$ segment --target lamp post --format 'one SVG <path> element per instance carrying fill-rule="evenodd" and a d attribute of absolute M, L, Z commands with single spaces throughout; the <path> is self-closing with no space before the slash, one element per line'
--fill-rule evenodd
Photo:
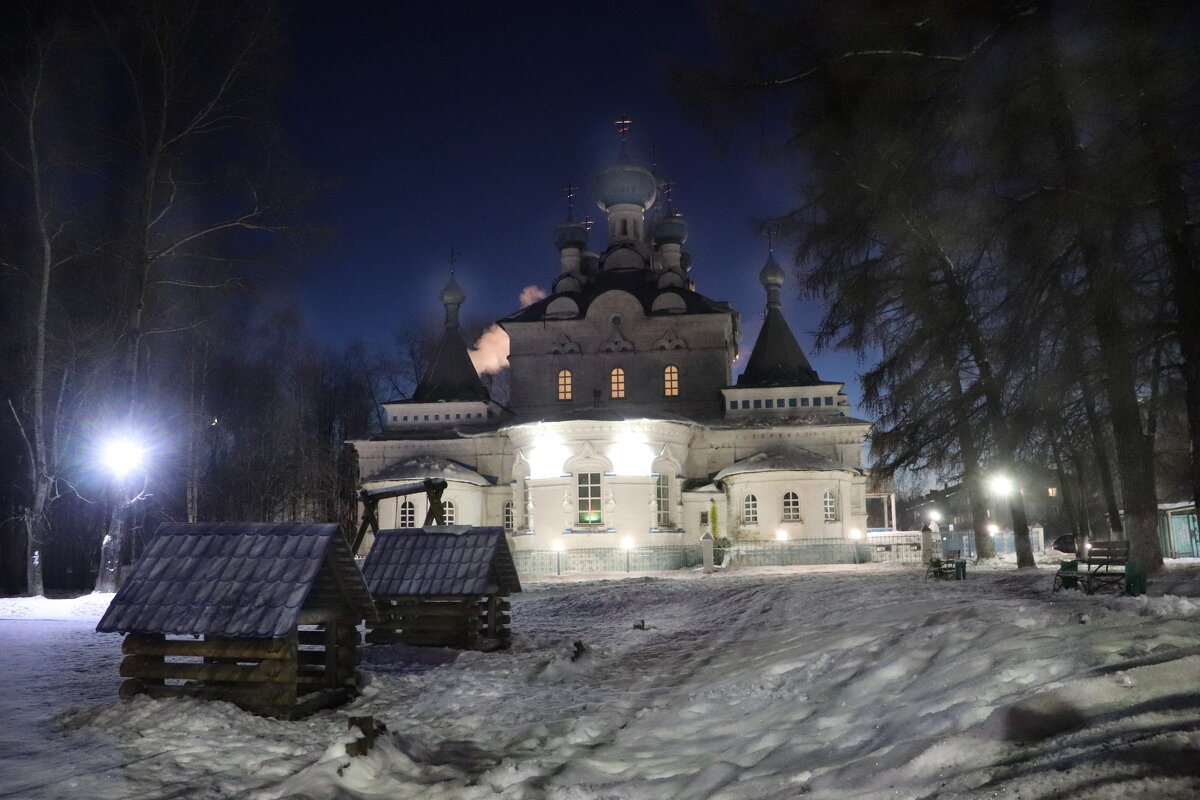
<path fill-rule="evenodd" d="M 626 536 L 621 541 L 621 548 L 625 551 L 626 571 L 628 574 L 630 571 L 630 552 L 634 545 L 634 540 L 630 537 Z"/>
<path fill-rule="evenodd" d="M 144 496 L 145 480 L 146 447 L 137 439 L 130 436 L 114 436 L 103 443 L 100 449 L 100 461 L 112 476 L 114 503 L 107 533 L 102 541 L 100 557 L 100 569 L 95 588 L 95 592 L 108 593 L 115 592 L 119 586 L 121 561 L 126 530 L 126 511 L 138 500 Z M 136 493 L 132 491 L 132 478 L 140 473 L 144 484 Z"/>
<path fill-rule="evenodd" d="M 989 481 L 989 489 L 994 495 L 1008 498 L 1009 507 L 1018 567 L 1035 567 L 1035 562 L 1029 536 L 1029 529 L 1022 491 L 1010 477 L 1003 475 L 995 475 Z"/>
<path fill-rule="evenodd" d="M 852 550 L 854 563 L 856 566 L 859 562 L 857 556 L 857 549 L 858 541 L 862 536 L 861 530 L 857 529 L 852 529 L 848 532 L 852 541 Z"/>
<path fill-rule="evenodd" d="M 561 553 L 565 548 L 564 542 L 560 539 L 556 539 L 552 544 L 552 549 L 554 550 L 556 557 L 556 576 L 561 576 Z"/>

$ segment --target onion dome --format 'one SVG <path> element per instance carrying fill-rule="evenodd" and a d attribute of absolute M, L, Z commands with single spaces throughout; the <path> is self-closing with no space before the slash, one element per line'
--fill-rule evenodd
<path fill-rule="evenodd" d="M 769 290 L 772 288 L 778 288 L 784 283 L 785 277 L 785 273 L 774 258 L 773 253 L 770 253 L 766 262 L 759 275 L 759 279 L 762 285 Z"/>
<path fill-rule="evenodd" d="M 467 296 L 452 275 L 440 294 L 440 300 L 445 305 L 462 305 Z"/>
<path fill-rule="evenodd" d="M 556 227 L 553 234 L 553 240 L 556 247 L 560 251 L 567 248 L 584 249 L 587 244 L 588 232 L 584 224 L 573 219 L 568 219 Z"/>
<path fill-rule="evenodd" d="M 682 244 L 686 241 L 688 234 L 688 226 L 681 214 L 674 214 L 661 218 L 655 225 L 653 231 L 654 241 L 659 244 Z"/>
<path fill-rule="evenodd" d="M 595 184 L 595 195 L 599 207 L 605 211 L 615 205 L 628 204 L 638 205 L 643 209 L 649 208 L 657 197 L 658 181 L 650 171 L 631 162 L 623 153 L 617 163 L 597 176 Z"/>

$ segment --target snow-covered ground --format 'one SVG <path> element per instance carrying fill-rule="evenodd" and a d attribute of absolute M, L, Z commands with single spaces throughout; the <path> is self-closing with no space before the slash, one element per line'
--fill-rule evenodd
<path fill-rule="evenodd" d="M 1195 798 L 1200 791 L 1200 564 L 1174 564 L 1151 581 L 1151 596 L 1136 598 L 1050 593 L 1051 569 L 973 568 L 966 582 L 926 583 L 918 566 L 803 567 L 529 583 L 513 602 L 514 648 L 488 654 L 394 646 L 362 648 L 370 683 L 355 704 L 295 722 L 261 719 L 219 702 L 116 700 L 121 637 L 90 632 L 106 600 L 0 600 L 0 798 L 462 798 L 654 800 L 673 798 Z M 345 757 L 349 715 L 372 715 L 389 729 L 369 757 Z M 586 648 L 574 661 L 576 640 Z"/>

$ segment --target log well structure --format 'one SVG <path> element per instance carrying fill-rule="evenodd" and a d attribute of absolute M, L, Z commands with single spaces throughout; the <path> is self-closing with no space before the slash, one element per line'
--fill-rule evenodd
<path fill-rule="evenodd" d="M 507 648 L 511 640 L 509 595 L 522 590 L 504 530 L 499 527 L 434 526 L 379 531 L 363 566 L 363 574 L 375 600 L 378 615 L 375 622 L 369 623 L 368 642 L 452 647 L 461 649 L 490 650 Z"/>
<path fill-rule="evenodd" d="M 97 631 L 124 633 L 121 696 L 194 697 L 229 701 L 255 713 L 292 719 L 345 701 L 358 694 L 357 651 L 360 621 L 374 618 L 374 605 L 339 525 L 333 524 L 198 523 L 161 525 L 98 624 Z"/>

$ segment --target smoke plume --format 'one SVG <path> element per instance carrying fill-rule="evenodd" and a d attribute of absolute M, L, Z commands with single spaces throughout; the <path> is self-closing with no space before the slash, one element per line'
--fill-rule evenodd
<path fill-rule="evenodd" d="M 479 374 L 495 374 L 508 367 L 509 343 L 508 335 L 497 325 L 493 324 L 484 332 L 474 344 L 469 354 L 474 367 Z M 526 307 L 546 297 L 546 291 L 535 285 L 530 285 L 523 288 L 518 299 L 522 308 Z"/>

